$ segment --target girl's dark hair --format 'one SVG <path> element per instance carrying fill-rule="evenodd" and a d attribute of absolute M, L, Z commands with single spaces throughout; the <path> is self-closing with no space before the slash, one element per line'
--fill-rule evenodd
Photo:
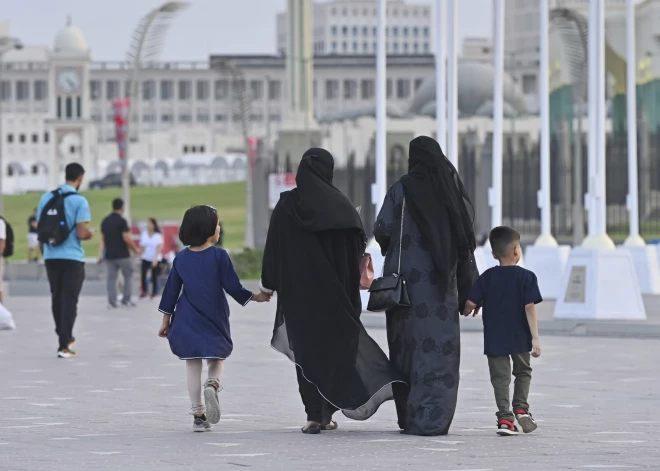
<path fill-rule="evenodd" d="M 206 243 L 209 238 L 215 235 L 217 224 L 218 226 L 218 215 L 216 210 L 209 206 L 195 206 L 186 211 L 179 230 L 179 238 L 182 243 L 187 246 L 200 246 Z"/>
<path fill-rule="evenodd" d="M 154 228 L 154 232 L 156 233 L 160 233 L 161 231 L 161 230 L 156 219 L 154 218 L 149 218 L 148 221 L 151 222 Z"/>

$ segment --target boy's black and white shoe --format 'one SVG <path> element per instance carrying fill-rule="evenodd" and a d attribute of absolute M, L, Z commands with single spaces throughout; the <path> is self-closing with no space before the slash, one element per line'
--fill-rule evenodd
<path fill-rule="evenodd" d="M 211 430 L 211 424 L 207 418 L 205 414 L 201 416 L 194 416 L 193 431 L 196 432 L 203 432 Z"/>
<path fill-rule="evenodd" d="M 512 421 L 505 419 L 500 419 L 498 422 L 497 434 L 501 436 L 509 436 L 518 435 L 519 433 L 518 429 Z"/>
<path fill-rule="evenodd" d="M 217 379 L 209 378 L 204 385 L 204 396 L 206 411 L 208 415 L 208 419 L 211 424 L 216 424 L 220 421 L 221 415 L 221 411 L 218 396 L 218 392 L 222 390 L 222 388 Z"/>
<path fill-rule="evenodd" d="M 57 354 L 58 358 L 68 359 L 70 358 L 74 358 L 76 355 L 76 353 L 68 348 L 64 348 L 66 349 L 60 349 Z"/>
<path fill-rule="evenodd" d="M 515 411 L 516 419 L 521 426 L 524 433 L 530 433 L 536 430 L 538 426 L 536 422 L 529 411 L 524 409 L 520 409 Z"/>

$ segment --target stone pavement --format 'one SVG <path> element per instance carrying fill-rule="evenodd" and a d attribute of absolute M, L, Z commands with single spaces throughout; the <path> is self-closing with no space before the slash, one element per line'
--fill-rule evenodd
<path fill-rule="evenodd" d="M 502 438 L 494 434 L 494 405 L 480 333 L 463 333 L 460 403 L 449 437 L 404 437 L 397 432 L 393 405 L 389 402 L 368 422 L 352 422 L 337 414 L 340 430 L 311 437 L 298 432 L 305 419 L 291 362 L 269 347 L 274 305 L 248 305 L 247 309 L 233 305 L 232 324 L 236 349 L 226 365 L 221 401 L 224 413 L 221 423 L 210 433 L 193 433 L 186 388 L 184 364 L 171 354 L 166 341 L 155 336 L 160 320 L 155 303 L 145 302 L 132 310 L 107 311 L 103 297 L 83 297 L 76 329 L 78 358 L 71 360 L 56 359 L 56 343 L 47 297 L 11 297 L 7 303 L 19 328 L 13 332 L 0 332 L 0 470 L 145 470 L 162 471 L 211 469 L 300 470 L 491 470 L 660 469 L 660 410 L 658 368 L 660 340 L 542 336 L 543 356 L 532 364 L 535 370 L 530 401 L 540 429 L 532 435 Z M 369 330 L 381 344 L 386 336 L 382 328 L 374 327 Z"/>

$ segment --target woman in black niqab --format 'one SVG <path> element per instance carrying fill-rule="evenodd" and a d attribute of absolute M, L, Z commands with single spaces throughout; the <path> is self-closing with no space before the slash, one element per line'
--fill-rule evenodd
<path fill-rule="evenodd" d="M 443 435 L 448 433 L 456 409 L 459 380 L 460 350 L 459 298 L 461 293 L 460 268 L 464 261 L 473 260 L 472 253 L 476 244 L 472 227 L 471 204 L 456 170 L 443 153 L 438 143 L 430 137 L 421 136 L 411 141 L 409 151 L 409 172 L 389 189 L 374 229 L 374 235 L 385 256 L 384 271 L 385 275 L 397 272 L 400 256 L 401 264 L 400 274 L 406 282 L 411 306 L 387 311 L 386 316 L 390 360 L 408 384 L 395 383 L 394 393 L 399 426 L 405 434 L 424 435 Z"/>
<path fill-rule="evenodd" d="M 305 152 L 296 176 L 297 189 L 283 193 L 272 215 L 264 254 L 261 285 L 262 291 L 277 291 L 277 311 L 271 345 L 296 364 L 300 394 L 307 414 L 308 424 L 302 429 L 306 434 L 336 428 L 331 415 L 340 408 L 347 417 L 359 420 L 368 419 L 383 402 L 393 398 L 392 383 L 401 380 L 384 353 L 374 340 L 370 338 L 360 321 L 361 305 L 359 290 L 359 260 L 365 249 L 366 240 L 359 214 L 349 199 L 332 184 L 334 163 L 332 155 L 324 149 L 313 148 Z"/>

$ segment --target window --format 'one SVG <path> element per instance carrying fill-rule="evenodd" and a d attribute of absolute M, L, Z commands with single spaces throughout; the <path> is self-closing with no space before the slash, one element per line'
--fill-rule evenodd
<path fill-rule="evenodd" d="M 25 143 L 26 141 L 26 135 L 24 134 L 20 134 L 19 137 L 19 142 L 21 143 Z"/>
<path fill-rule="evenodd" d="M 13 144 L 14 138 L 13 134 L 9 133 L 7 135 L 7 142 L 11 144 L 12 142 Z"/>
<path fill-rule="evenodd" d="M 522 76 L 522 86 L 524 94 L 529 94 L 536 93 L 538 88 L 537 79 L 537 75 L 526 74 Z"/>
<path fill-rule="evenodd" d="M 353 52 L 357 52 L 358 50 L 358 42 L 356 41 L 357 42 L 353 42 Z"/>
<path fill-rule="evenodd" d="M 364 100 L 369 100 L 374 98 L 375 92 L 374 88 L 375 86 L 374 81 L 370 79 L 363 79 L 361 82 L 361 98 Z"/>
<path fill-rule="evenodd" d="M 334 41 L 332 43 L 332 52 L 336 52 L 337 50 L 337 43 L 338 42 Z"/>
<path fill-rule="evenodd" d="M 38 101 L 42 101 L 47 99 L 48 95 L 48 82 L 44 80 L 36 80 L 34 83 L 34 99 Z M 100 97 L 100 90 L 97 96 Z M 99 87 L 100 89 L 100 82 L 98 82 Z"/>
<path fill-rule="evenodd" d="M 377 51 L 377 43 L 375 42 L 373 42 L 373 52 L 376 53 Z"/>
<path fill-rule="evenodd" d="M 90 99 L 94 101 L 101 99 L 101 81 L 99 80 L 91 80 L 89 84 L 90 95 Z M 36 82 L 35 85 L 35 96 L 36 98 L 37 91 Z"/>
<path fill-rule="evenodd" d="M 404 43 L 403 46 L 403 51 L 404 53 L 408 53 L 409 46 L 408 43 Z"/>
<path fill-rule="evenodd" d="M 228 80 L 222 79 L 224 80 L 216 80 L 214 87 L 215 100 L 220 101 L 218 100 L 223 100 L 227 98 L 229 93 L 229 84 Z"/>
<path fill-rule="evenodd" d="M 264 91 L 263 81 L 261 80 L 254 80 L 250 81 L 250 87 L 251 95 L 252 99 L 257 100 L 263 99 Z"/>
<path fill-rule="evenodd" d="M 216 114 L 214 117 L 215 122 L 224 122 L 227 120 L 227 116 L 224 114 Z"/>
<path fill-rule="evenodd" d="M 369 45 L 367 41 L 363 42 L 363 52 L 366 53 L 367 53 L 369 49 Z"/>
<path fill-rule="evenodd" d="M 404 37 L 408 37 L 409 32 L 409 28 L 407 27 L 403 27 L 402 32 Z"/>
<path fill-rule="evenodd" d="M 187 145 L 186 145 L 184 146 L 183 147 L 183 153 L 186 154 L 187 154 L 189 149 Z"/>
<path fill-rule="evenodd" d="M 189 114 L 183 114 L 179 115 L 179 122 L 184 123 L 190 123 L 192 120 L 192 116 Z"/>
<path fill-rule="evenodd" d="M 143 114 L 142 119 L 143 122 L 148 123 L 153 123 L 155 120 L 155 116 L 154 114 L 146 113 L 148 114 Z"/>
<path fill-rule="evenodd" d="M 413 32 L 413 36 L 416 37 L 419 35 L 419 28 L 417 27 L 413 27 L 412 32 Z"/>
<path fill-rule="evenodd" d="M 263 115 L 259 114 L 251 114 L 250 113 L 249 118 L 251 122 L 259 123 L 263 121 Z"/>
<path fill-rule="evenodd" d="M 210 94 L 209 91 L 209 82 L 205 80 L 198 80 L 196 84 L 196 96 L 197 100 L 202 101 L 208 100 Z"/>
<path fill-rule="evenodd" d="M 396 53 L 400 52 L 399 51 L 399 43 L 395 43 L 397 42 L 393 43 L 393 51 Z"/>
<path fill-rule="evenodd" d="M 377 36 L 377 27 L 373 27 L 372 30 L 374 36 Z"/>
<path fill-rule="evenodd" d="M 191 146 L 191 153 L 196 153 L 197 151 L 197 147 L 195 146 Z"/>
<path fill-rule="evenodd" d="M 73 118 L 73 102 L 72 97 L 66 97 L 65 102 L 65 116 L 68 120 Z"/>
<path fill-rule="evenodd" d="M 332 26 L 331 31 L 333 36 L 336 36 L 337 34 L 337 28 L 336 26 Z"/>
<path fill-rule="evenodd" d="M 423 29 L 423 33 L 424 37 L 428 37 L 429 35 L 429 29 L 428 27 L 424 27 Z"/>
<path fill-rule="evenodd" d="M 49 141 L 49 136 L 48 132 L 45 132 L 43 138 L 44 143 L 48 143 Z"/>
<path fill-rule="evenodd" d="M 348 100 L 352 100 L 357 98 L 357 81 L 349 79 L 344 81 L 343 87 L 344 89 L 344 99 Z"/>
<path fill-rule="evenodd" d="M 353 26 L 352 30 L 353 36 L 357 36 L 358 34 L 358 28 L 357 26 Z"/>
<path fill-rule="evenodd" d="M 276 80 L 270 80 L 268 83 L 268 88 L 269 100 L 277 100 L 281 99 L 281 93 L 282 85 L 280 81 Z"/>
<path fill-rule="evenodd" d="M 398 31 L 399 33 L 398 27 L 393 27 L 393 35 L 394 37 L 398 37 Z"/>
<path fill-rule="evenodd" d="M 110 80 L 106 82 L 106 100 L 113 100 L 119 98 L 120 92 L 120 86 L 119 81 L 115 80 Z"/>
<path fill-rule="evenodd" d="M 386 90 L 387 98 L 389 99 L 393 97 L 393 80 L 391 79 L 387 79 L 386 86 Z"/>
<path fill-rule="evenodd" d="M 206 113 L 198 113 L 197 116 L 197 122 L 204 123 L 208 123 L 210 118 L 208 114 Z"/>
<path fill-rule="evenodd" d="M 142 99 L 146 101 L 155 99 L 156 93 L 156 84 L 154 80 L 147 80 L 142 83 Z"/>
<path fill-rule="evenodd" d="M 192 99 L 192 82 L 188 80 L 180 80 L 178 83 L 178 99 L 183 101 Z"/>
<path fill-rule="evenodd" d="M 347 52 L 348 48 L 348 45 L 346 41 L 345 40 L 342 44 L 342 50 L 343 52 Z"/>
<path fill-rule="evenodd" d="M 282 118 L 280 114 L 271 114 L 269 117 L 270 121 L 275 122 L 281 122 Z"/>
<path fill-rule="evenodd" d="M 413 51 L 414 53 L 418 53 L 419 51 L 419 45 L 416 41 L 413 45 Z"/>
<path fill-rule="evenodd" d="M 343 36 L 347 36 L 348 34 L 348 28 L 347 26 L 343 26 L 342 29 L 342 34 Z"/>
<path fill-rule="evenodd" d="M 409 97 L 411 92 L 410 87 L 410 80 L 406 79 L 398 79 L 397 82 L 397 98 L 400 99 L 404 99 Z"/>
<path fill-rule="evenodd" d="M 430 51 L 429 43 L 427 42 L 425 42 L 424 45 L 424 53 L 427 53 L 427 55 Z"/>
<path fill-rule="evenodd" d="M 417 91 L 423 83 L 424 80 L 420 78 L 416 78 L 414 84 L 414 90 Z"/>
<path fill-rule="evenodd" d="M 124 83 L 125 88 L 124 97 L 130 97 L 131 95 L 131 82 L 132 81 L 128 80 Z"/>
<path fill-rule="evenodd" d="M 205 146 L 203 145 L 201 145 L 199 149 L 200 151 L 200 153 L 204 153 L 205 151 Z"/>
<path fill-rule="evenodd" d="M 1 82 L 0 83 L 0 97 L 2 101 L 7 101 L 11 100 L 12 93 L 12 85 L 10 81 L 3 81 Z"/>
<path fill-rule="evenodd" d="M 173 91 L 174 86 L 172 80 L 160 80 L 160 96 L 161 100 L 172 100 L 174 92 Z M 162 116 L 167 116 L 166 114 Z"/>
<path fill-rule="evenodd" d="M 38 138 L 39 138 L 38 134 L 33 134 L 32 137 L 32 143 L 38 143 Z"/>
<path fill-rule="evenodd" d="M 77 96 L 76 98 L 76 102 L 77 118 L 82 118 L 82 101 L 81 96 Z"/>
<path fill-rule="evenodd" d="M 161 117 L 161 122 L 166 123 L 168 123 L 172 121 L 172 115 L 170 114 L 162 114 Z"/>
<path fill-rule="evenodd" d="M 16 97 L 17 101 L 25 101 L 29 100 L 30 92 L 29 94 L 30 89 L 30 85 L 28 81 L 20 80 L 16 82 Z"/>
<path fill-rule="evenodd" d="M 362 30 L 362 32 L 363 36 L 367 36 L 368 34 L 368 27 L 366 26 L 364 26 Z"/>
<path fill-rule="evenodd" d="M 328 100 L 333 100 L 338 98 L 339 84 L 338 80 L 325 80 L 325 98 Z"/>

